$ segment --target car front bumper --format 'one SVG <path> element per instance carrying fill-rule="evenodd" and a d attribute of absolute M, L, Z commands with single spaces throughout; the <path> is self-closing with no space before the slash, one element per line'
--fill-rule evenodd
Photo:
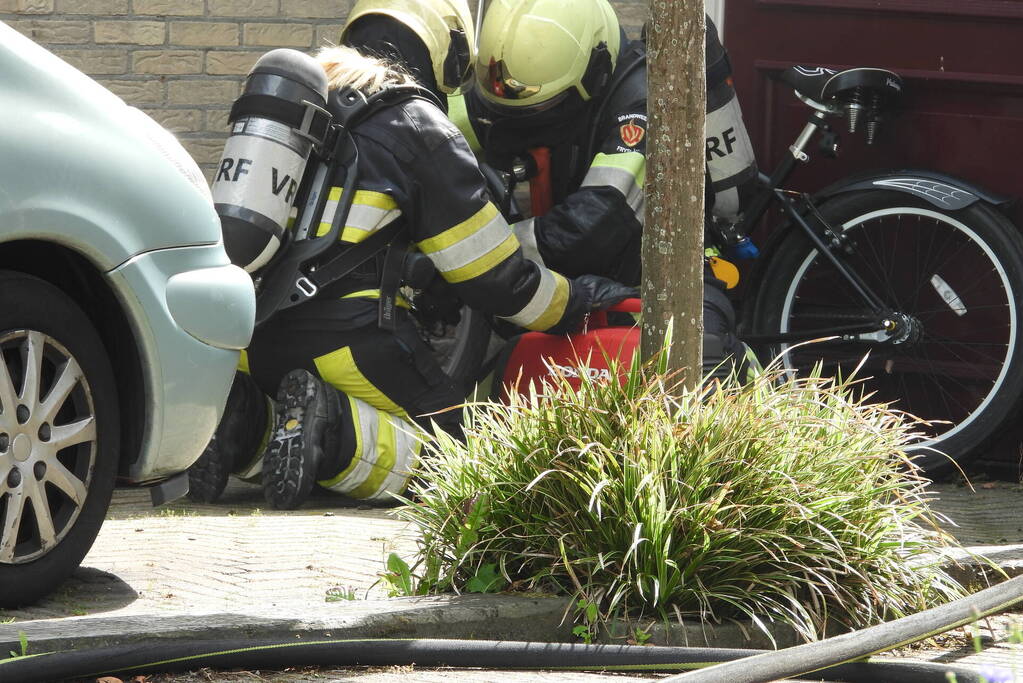
<path fill-rule="evenodd" d="M 203 451 L 219 422 L 239 358 L 239 350 L 246 347 L 251 337 L 255 313 L 255 300 L 251 276 L 229 263 L 221 244 L 159 250 L 138 255 L 106 274 L 126 311 L 134 329 L 145 385 L 146 418 L 140 451 L 126 473 L 130 483 L 139 484 L 160 480 L 187 469 Z"/>

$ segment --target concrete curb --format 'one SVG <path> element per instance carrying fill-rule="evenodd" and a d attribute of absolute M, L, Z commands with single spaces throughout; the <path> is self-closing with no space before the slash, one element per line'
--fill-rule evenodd
<path fill-rule="evenodd" d="M 351 602 L 325 606 L 317 610 L 280 610 L 272 618 L 251 613 L 212 613 L 183 615 L 93 616 L 27 621 L 0 626 L 0 652 L 19 651 L 21 633 L 29 640 L 29 654 L 168 640 L 200 639 L 207 640 L 256 638 L 290 641 L 301 639 L 434 638 L 504 640 L 539 642 L 581 642 L 572 632 L 572 623 L 562 619 L 572 604 L 563 598 L 502 595 L 466 595 Z M 649 632 L 651 645 L 771 649 L 803 643 L 793 630 L 774 626 L 771 631 L 776 643 L 751 624 L 727 623 L 713 626 L 698 624 L 633 623 L 621 621 L 612 623 L 600 640 L 623 645 L 639 627 Z"/>
<path fill-rule="evenodd" d="M 1023 574 L 1023 547 L 1019 544 L 1013 545 L 980 545 L 948 550 L 942 553 L 945 563 L 944 567 L 948 573 L 969 589 L 973 587 L 985 587 Z M 991 560 L 994 566 L 982 561 L 981 557 Z M 1005 573 L 1004 577 L 999 573 L 998 569 Z"/>
<path fill-rule="evenodd" d="M 580 642 L 572 633 L 572 623 L 564 618 L 572 604 L 564 598 L 543 596 L 529 597 L 510 595 L 460 595 L 326 603 L 316 608 L 275 608 L 273 617 L 253 611 L 196 613 L 185 615 L 103 615 L 33 620 L 0 625 L 0 652 L 19 651 L 21 633 L 28 639 L 30 653 L 96 648 L 166 639 L 218 639 L 239 638 L 282 639 L 437 638 L 503 640 L 542 642 Z M 804 640 L 790 628 L 768 624 L 771 637 L 752 624 L 732 622 L 712 626 L 698 623 L 676 624 L 619 621 L 611 624 L 600 640 L 623 644 L 640 628 L 649 634 L 648 645 L 772 649 L 800 645 Z M 951 556 L 950 571 L 967 586 L 987 585 L 1003 580 L 993 569 L 968 553 L 987 554 L 1012 577 L 1023 573 L 1023 563 L 1013 551 L 1011 561 L 998 563 L 998 552 L 1006 546 L 977 546 Z"/>
<path fill-rule="evenodd" d="M 20 651 L 20 635 L 24 634 L 29 644 L 29 653 L 96 648 L 166 639 L 193 639 L 258 638 L 292 640 L 296 638 L 438 638 L 515 640 L 565 642 L 573 639 L 570 623 L 561 624 L 567 604 L 564 599 L 490 595 L 468 595 L 445 597 L 413 598 L 328 604 L 317 610 L 290 611 L 284 608 L 271 617 L 248 613 L 217 613 L 184 615 L 104 616 L 36 620 L 0 625 L 0 652 Z"/>

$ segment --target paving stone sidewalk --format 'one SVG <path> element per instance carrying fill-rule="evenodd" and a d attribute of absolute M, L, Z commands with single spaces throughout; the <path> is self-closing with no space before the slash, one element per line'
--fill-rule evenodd
<path fill-rule="evenodd" d="M 35 635 L 58 629 L 61 633 L 102 632 L 114 637 L 119 628 L 128 634 L 144 625 L 151 634 L 167 634 L 182 623 L 201 632 L 217 619 L 257 631 L 278 618 L 282 627 L 300 626 L 325 632 L 340 625 L 339 614 L 356 620 L 385 613 L 408 622 L 420 618 L 421 610 L 402 601 L 387 601 L 386 587 L 378 580 L 389 552 L 410 558 L 416 545 L 408 527 L 386 509 L 361 509 L 326 493 L 301 510 L 292 512 L 267 511 L 260 488 L 234 481 L 218 505 L 196 505 L 184 500 L 153 511 L 144 492 L 120 490 L 95 546 L 76 575 L 52 597 L 31 608 L 0 612 L 0 621 L 15 619 L 0 631 L 23 628 Z M 975 490 L 949 485 L 940 486 L 936 509 L 959 524 L 948 528 L 964 545 L 997 561 L 1011 574 L 1023 574 L 1023 488 L 1001 483 L 982 484 Z M 531 627 L 555 632 L 557 618 L 524 600 L 509 612 L 495 611 L 489 604 L 446 611 L 439 623 L 428 619 L 417 626 L 420 637 L 458 637 L 449 625 L 462 619 L 479 619 L 508 638 Z M 961 637 L 937 648 L 914 650 L 912 656 L 934 660 L 1023 666 L 1021 650 L 998 645 L 979 658 Z M 992 622 L 996 639 L 1003 639 L 1012 619 Z M 492 636 L 475 624 L 468 632 L 486 638 Z"/>

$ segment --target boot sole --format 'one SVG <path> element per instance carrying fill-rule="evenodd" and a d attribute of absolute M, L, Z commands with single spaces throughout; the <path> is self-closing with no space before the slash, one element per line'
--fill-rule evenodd
<path fill-rule="evenodd" d="M 287 373 L 277 393 L 278 409 L 274 429 L 263 466 L 263 484 L 265 499 L 276 509 L 296 509 L 307 500 L 315 484 L 319 464 L 322 459 L 322 434 L 329 418 L 327 393 L 322 382 L 306 371 L 300 370 Z"/>

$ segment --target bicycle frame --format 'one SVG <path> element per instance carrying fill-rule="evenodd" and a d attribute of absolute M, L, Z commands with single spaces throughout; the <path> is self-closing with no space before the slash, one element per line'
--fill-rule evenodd
<path fill-rule="evenodd" d="M 822 256 L 830 262 L 850 285 L 876 319 L 870 324 L 845 325 L 794 333 L 781 333 L 769 335 L 744 335 L 745 341 L 755 344 L 763 344 L 804 341 L 836 336 L 846 339 L 855 332 L 862 341 L 882 343 L 894 336 L 898 327 L 891 310 L 850 265 L 843 260 L 841 254 L 852 249 L 845 238 L 841 229 L 836 230 L 821 215 L 809 194 L 786 190 L 781 187 L 799 163 L 807 163 L 809 159 L 806 149 L 819 133 L 834 135 L 826 117 L 840 113 L 821 104 L 804 99 L 814 110 L 800 134 L 751 203 L 750 208 L 740 227 L 740 233 L 745 234 L 762 219 L 772 201 L 776 201 L 792 225 L 802 231 Z M 819 222 L 828 241 L 805 219 L 810 214 Z"/>

